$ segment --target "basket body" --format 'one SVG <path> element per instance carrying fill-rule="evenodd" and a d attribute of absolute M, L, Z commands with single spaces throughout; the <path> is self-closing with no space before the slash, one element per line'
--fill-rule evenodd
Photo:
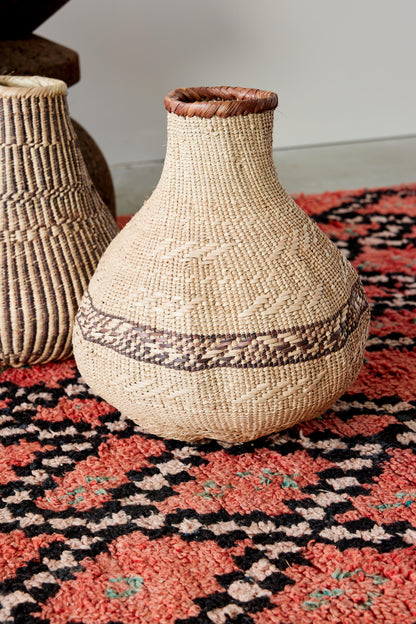
<path fill-rule="evenodd" d="M 145 429 L 157 435 L 191 441 L 207 437 L 234 442 L 254 439 L 323 413 L 350 385 L 361 368 L 369 323 L 368 302 L 356 271 L 309 217 L 295 203 L 280 184 L 272 159 L 273 110 L 221 117 L 168 113 L 168 146 L 161 180 L 149 200 L 108 247 L 84 296 L 74 326 L 74 353 L 81 373 L 95 391 Z"/>
<path fill-rule="evenodd" d="M 3 366 L 18 366 L 41 363 L 68 357 L 72 352 L 72 333 L 74 317 L 83 293 L 102 253 L 118 231 L 112 216 L 99 197 L 86 170 L 69 117 L 66 98 L 66 85 L 61 81 L 36 77 L 1 77 L 0 83 L 0 265 L 2 272 L 2 286 L 0 294 L 0 359 Z"/>

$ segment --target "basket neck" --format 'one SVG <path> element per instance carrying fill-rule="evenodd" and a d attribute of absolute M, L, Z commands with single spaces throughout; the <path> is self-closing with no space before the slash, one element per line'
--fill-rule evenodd
<path fill-rule="evenodd" d="M 76 185 L 84 174 L 85 165 L 80 154 L 77 139 L 70 120 L 65 93 L 41 93 L 23 97 L 19 95 L 4 95 L 0 94 L 0 196 L 34 194 L 38 193 L 45 189 L 54 189 L 62 191 Z"/>
<path fill-rule="evenodd" d="M 24 97 L 18 95 L 4 96 L 0 93 L 0 144 L 6 146 L 17 145 L 51 145 L 74 139 L 72 127 L 68 121 L 69 117 L 66 94 L 43 94 Z"/>
<path fill-rule="evenodd" d="M 186 199 L 193 201 L 198 196 L 208 201 L 225 200 L 227 195 L 234 196 L 236 192 L 244 194 L 247 190 L 275 179 L 276 173 L 272 155 L 273 137 L 273 111 L 223 118 L 216 116 L 209 118 L 179 116 L 173 113 L 168 113 L 168 139 L 165 163 L 160 184 L 174 186 L 181 191 Z M 231 185 L 234 190 L 230 192 Z"/>

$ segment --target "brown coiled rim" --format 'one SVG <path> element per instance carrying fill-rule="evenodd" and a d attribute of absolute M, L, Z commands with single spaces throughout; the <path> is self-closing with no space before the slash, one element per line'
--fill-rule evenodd
<path fill-rule="evenodd" d="M 263 112 L 269 110 L 273 110 L 277 107 L 278 99 L 277 94 L 273 92 L 249 88 L 222 86 L 218 87 L 205 87 L 183 88 L 176 89 L 165 96 L 165 107 L 167 111 L 181 116 L 209 118 L 216 116 L 224 118 L 239 115 L 244 115 Z"/>

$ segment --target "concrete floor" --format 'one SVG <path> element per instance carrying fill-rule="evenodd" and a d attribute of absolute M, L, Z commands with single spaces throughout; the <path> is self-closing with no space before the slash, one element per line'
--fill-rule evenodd
<path fill-rule="evenodd" d="M 351 189 L 416 182 L 416 136 L 383 140 L 283 149 L 274 152 L 274 158 L 281 182 L 289 193 L 317 193 L 329 190 Z M 111 167 L 116 193 L 118 215 L 131 214 L 137 211 L 149 196 L 158 182 L 162 168 L 163 162 L 141 162 L 116 165 Z"/>

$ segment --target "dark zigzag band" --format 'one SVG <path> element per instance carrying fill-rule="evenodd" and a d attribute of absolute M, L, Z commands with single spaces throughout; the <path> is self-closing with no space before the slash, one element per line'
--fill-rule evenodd
<path fill-rule="evenodd" d="M 85 340 L 110 349 L 126 357 L 139 361 L 160 365 L 177 370 L 185 370 L 191 372 L 219 367 L 236 368 L 260 368 L 285 365 L 317 359 L 340 350 L 358 325 L 362 316 L 368 309 L 368 304 L 361 284 L 358 279 L 353 286 L 348 301 L 334 315 L 323 321 L 304 326 L 272 331 L 266 334 L 200 335 L 196 334 L 184 335 L 169 331 L 153 329 L 147 326 L 139 326 L 130 321 L 101 311 L 94 306 L 89 292 L 86 292 L 77 315 L 77 323 Z"/>

